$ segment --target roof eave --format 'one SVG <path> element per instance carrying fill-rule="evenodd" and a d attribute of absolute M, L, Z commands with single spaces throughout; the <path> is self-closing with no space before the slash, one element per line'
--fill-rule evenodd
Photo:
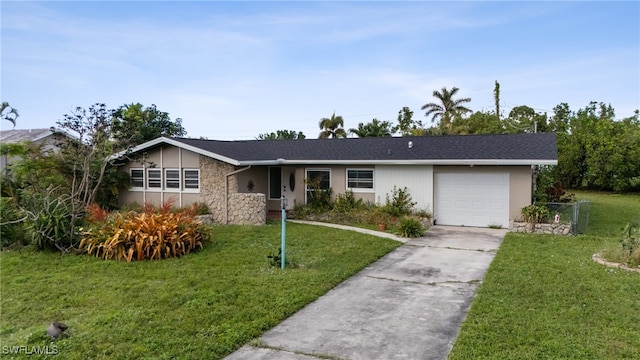
<path fill-rule="evenodd" d="M 71 139 L 77 140 L 81 139 L 79 137 L 71 133 L 64 129 L 55 127 L 52 127 L 48 130 L 50 130 L 51 134 L 47 134 L 43 137 L 46 137 L 52 135 L 60 134 L 65 136 Z"/>
<path fill-rule="evenodd" d="M 479 165 L 520 166 L 543 165 L 557 165 L 557 160 L 547 159 L 453 159 L 435 160 L 431 159 L 401 160 L 296 160 L 276 159 L 278 160 L 239 161 L 237 166 L 246 166 L 250 165 L 259 166 L 265 166 L 270 165 L 274 166 L 281 165 Z"/>
<path fill-rule="evenodd" d="M 109 160 L 113 160 L 121 158 L 128 154 L 135 153 L 148 149 L 161 144 L 166 144 L 178 147 L 202 155 L 237 166 L 243 165 L 235 159 L 223 156 L 219 154 L 204 150 L 200 148 L 166 137 L 160 137 L 134 147 L 126 151 L 122 151 L 111 156 Z"/>

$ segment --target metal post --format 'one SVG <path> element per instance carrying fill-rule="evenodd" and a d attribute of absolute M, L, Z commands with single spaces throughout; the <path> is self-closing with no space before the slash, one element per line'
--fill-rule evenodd
<path fill-rule="evenodd" d="M 573 217 L 572 229 L 571 229 L 573 234 L 577 234 L 578 232 L 578 219 L 580 212 L 580 210 L 578 206 L 578 202 L 574 202 L 573 205 Z"/>
<path fill-rule="evenodd" d="M 281 197 L 281 253 L 281 269 L 284 269 L 286 261 L 285 259 L 286 239 L 286 200 L 284 192 L 284 188 Z"/>

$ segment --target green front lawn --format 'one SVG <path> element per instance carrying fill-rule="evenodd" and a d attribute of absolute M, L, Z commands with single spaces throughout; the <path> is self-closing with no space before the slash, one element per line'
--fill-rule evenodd
<path fill-rule="evenodd" d="M 280 245 L 280 224 L 264 226 L 222 226 L 213 228 L 214 238 L 202 251 L 177 259 L 131 263 L 101 260 L 86 255 L 74 256 L 25 250 L 0 253 L 1 278 L 0 349 L 6 357 L 5 346 L 51 346 L 51 342 L 45 335 L 45 329 L 52 320 L 64 321 L 69 327 L 68 335 L 55 342 L 59 353 L 56 358 L 73 359 L 149 358 L 158 359 L 213 359 L 223 357 L 280 322 L 364 267 L 402 244 L 390 240 L 343 230 L 296 224 L 287 224 L 287 260 L 293 261 L 299 267 L 282 270 L 270 266 L 267 256 L 276 252 Z"/>
<path fill-rule="evenodd" d="M 569 237 L 516 234 L 511 233 L 507 235 L 488 271 L 459 335 L 449 359 L 548 359 L 552 358 L 601 359 L 640 359 L 640 274 L 605 267 L 592 261 L 591 256 L 606 246 L 618 243 L 620 231 L 627 222 L 640 222 L 640 196 L 579 192 L 577 198 L 591 200 L 590 224 L 587 235 Z"/>

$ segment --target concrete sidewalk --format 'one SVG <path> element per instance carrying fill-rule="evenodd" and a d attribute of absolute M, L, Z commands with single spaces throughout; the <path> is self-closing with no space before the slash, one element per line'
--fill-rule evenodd
<path fill-rule="evenodd" d="M 309 360 L 326 359 L 445 359 L 450 351 L 472 301 L 476 290 L 505 235 L 506 230 L 434 226 L 424 237 L 411 240 L 355 275 L 263 335 L 258 341 L 254 341 L 226 358 L 232 360 L 259 359 Z"/>

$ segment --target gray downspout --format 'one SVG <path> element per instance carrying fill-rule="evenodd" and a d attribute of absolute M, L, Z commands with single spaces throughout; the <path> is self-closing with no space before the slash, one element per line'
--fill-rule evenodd
<path fill-rule="evenodd" d="M 535 195 L 537 187 L 537 182 L 538 166 L 536 165 L 531 165 L 532 171 L 532 178 L 531 197 L 531 204 L 535 204 Z"/>
<path fill-rule="evenodd" d="M 231 176 L 236 174 L 247 170 L 251 168 L 251 165 L 250 165 L 246 167 L 232 172 L 225 175 L 225 224 L 228 224 L 228 214 L 229 202 L 228 195 L 229 197 L 228 188 L 228 178 Z"/>

